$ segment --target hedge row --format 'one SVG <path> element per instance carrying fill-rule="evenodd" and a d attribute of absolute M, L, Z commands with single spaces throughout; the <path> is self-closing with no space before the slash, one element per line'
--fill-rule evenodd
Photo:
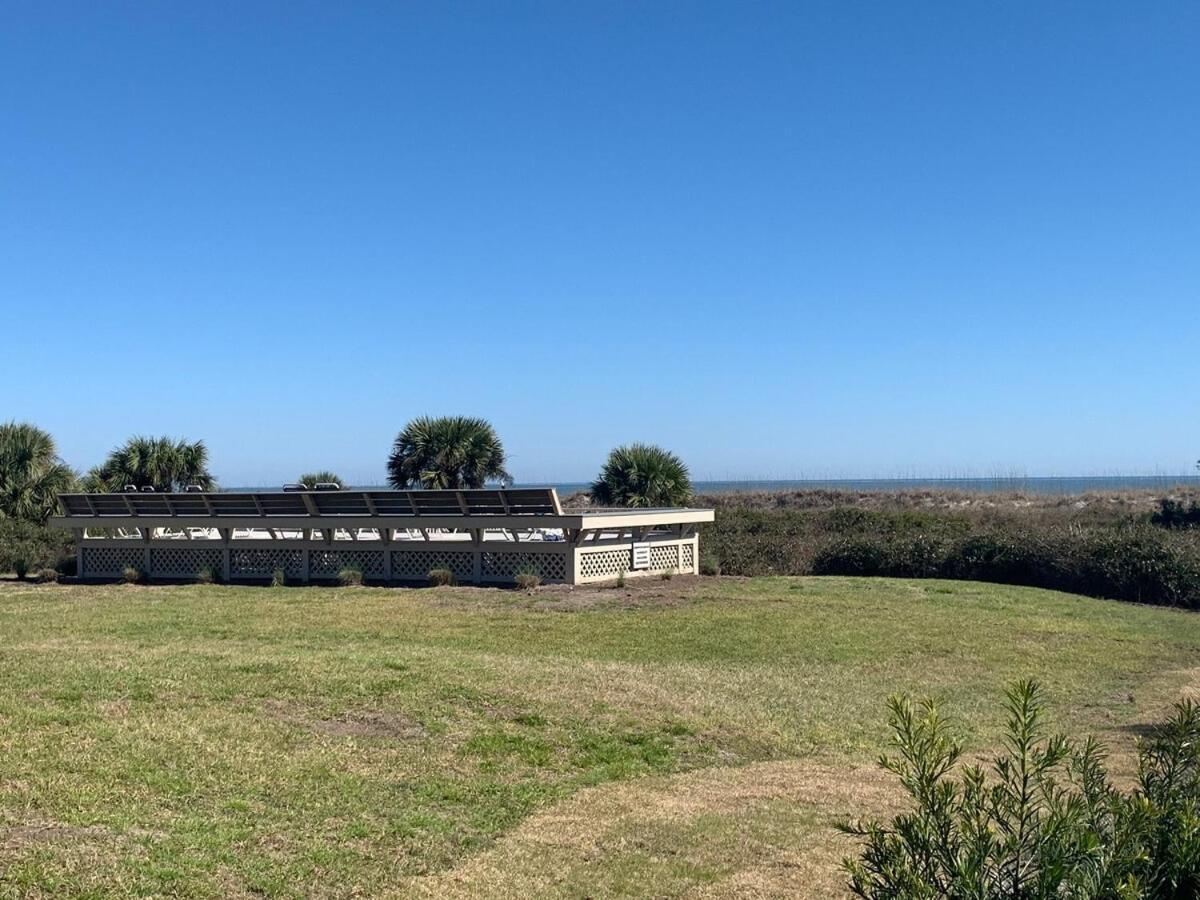
<path fill-rule="evenodd" d="M 1108 527 L 1080 528 L 1065 524 L 1038 527 L 1018 519 L 983 525 L 947 514 L 914 513 L 892 514 L 851 509 L 808 513 L 754 510 L 723 510 L 705 537 L 706 552 L 716 557 L 723 573 L 744 575 L 775 574 L 861 575 L 963 579 L 1032 586 L 1144 603 L 1200 608 L 1200 539 L 1193 533 L 1172 533 L 1135 520 Z"/>

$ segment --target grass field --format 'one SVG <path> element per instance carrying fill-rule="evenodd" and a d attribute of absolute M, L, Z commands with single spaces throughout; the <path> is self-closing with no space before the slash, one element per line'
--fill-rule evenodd
<path fill-rule="evenodd" d="M 1200 680 L 1200 615 L 1011 587 L 955 582 L 825 578 L 677 579 L 618 590 L 544 590 L 532 595 L 473 589 L 428 590 L 30 585 L 0 581 L 0 895 L 371 896 L 829 896 L 841 882 L 835 863 L 850 846 L 829 829 L 833 819 L 892 807 L 895 787 L 871 763 L 886 741 L 884 701 L 894 691 L 936 694 L 960 720 L 972 747 L 982 751 L 997 741 L 999 691 L 1009 680 L 1032 675 L 1047 683 L 1059 727 L 1099 733 L 1124 755 L 1138 730 Z"/>

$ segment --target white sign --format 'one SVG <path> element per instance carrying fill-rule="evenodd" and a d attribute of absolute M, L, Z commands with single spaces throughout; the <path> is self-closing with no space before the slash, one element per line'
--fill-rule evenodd
<path fill-rule="evenodd" d="M 650 566 L 650 544 L 646 542 L 632 543 L 632 569 L 636 570 L 643 569 L 648 569 Z"/>

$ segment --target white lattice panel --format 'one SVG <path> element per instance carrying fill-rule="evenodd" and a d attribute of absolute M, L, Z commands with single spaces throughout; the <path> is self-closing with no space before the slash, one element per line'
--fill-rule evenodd
<path fill-rule="evenodd" d="M 436 569 L 449 569 L 461 580 L 470 580 L 473 576 L 473 553 L 468 551 L 424 550 L 392 551 L 392 578 L 397 579 L 425 579 L 430 571 Z"/>
<path fill-rule="evenodd" d="M 579 558 L 579 564 L 580 574 L 583 579 L 614 578 L 623 572 L 631 570 L 631 552 L 627 549 L 613 549 L 600 551 L 580 551 Z"/>
<path fill-rule="evenodd" d="M 230 555 L 230 578 L 245 577 L 271 577 L 276 569 L 282 569 L 289 578 L 302 578 L 304 574 L 303 551 L 293 549 L 265 549 L 233 548 Z"/>
<path fill-rule="evenodd" d="M 121 575 L 124 569 L 131 566 L 140 570 L 144 568 L 144 559 L 143 550 L 138 547 L 84 547 L 83 552 L 83 577 Z"/>
<path fill-rule="evenodd" d="M 310 554 L 310 577 L 336 577 L 342 569 L 350 567 L 359 569 L 364 577 L 382 577 L 384 573 L 384 565 L 383 550 L 340 550 L 336 551 L 312 550 Z"/>
<path fill-rule="evenodd" d="M 151 577 L 182 578 L 196 578 L 202 570 L 211 568 L 220 574 L 223 567 L 222 549 L 212 548 L 172 547 L 162 548 L 151 548 Z"/>
<path fill-rule="evenodd" d="M 513 579 L 521 571 L 535 571 L 543 582 L 561 582 L 566 580 L 567 553 L 534 553 L 514 551 L 484 552 L 482 564 L 482 575 L 486 578 Z"/>
<path fill-rule="evenodd" d="M 682 572 L 689 573 L 693 573 L 695 563 L 694 548 L 692 544 L 682 544 L 680 548 L 681 559 L 680 568 Z"/>
<path fill-rule="evenodd" d="M 678 546 L 673 545 L 652 545 L 650 552 L 650 569 L 656 571 L 665 571 L 678 568 Z"/>

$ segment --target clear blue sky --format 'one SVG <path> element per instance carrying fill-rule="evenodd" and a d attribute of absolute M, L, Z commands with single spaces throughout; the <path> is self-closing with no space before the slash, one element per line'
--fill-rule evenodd
<path fill-rule="evenodd" d="M 755 3 L 333 4 L 8 2 L 0 12 L 0 303 L 4 311 L 1 418 L 29 419 L 52 431 L 69 463 L 84 469 L 133 432 L 204 438 L 225 484 L 273 484 L 311 467 L 330 467 L 357 482 L 379 481 L 394 433 L 417 413 L 484 414 L 497 424 L 519 481 L 587 479 L 616 442 L 657 441 L 681 453 L 699 477 L 1185 472 L 1200 453 L 1197 375 L 1200 318 L 1200 3 Z"/>

